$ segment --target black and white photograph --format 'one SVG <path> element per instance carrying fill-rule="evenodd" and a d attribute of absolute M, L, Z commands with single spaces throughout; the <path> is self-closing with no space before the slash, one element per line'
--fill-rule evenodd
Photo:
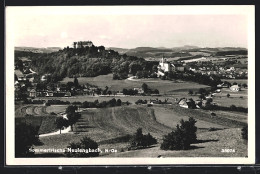
<path fill-rule="evenodd" d="M 255 160 L 255 71 L 254 67 L 255 55 L 254 39 L 255 35 L 254 6 L 250 5 L 239 6 L 232 5 L 228 6 L 76 6 L 52 7 L 48 6 L 6 7 L 6 155 L 7 164 L 20 165 L 95 165 L 126 164 L 253 164 Z"/>

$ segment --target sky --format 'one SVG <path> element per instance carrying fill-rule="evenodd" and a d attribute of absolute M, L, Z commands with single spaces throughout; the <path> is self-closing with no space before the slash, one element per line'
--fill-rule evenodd
<path fill-rule="evenodd" d="M 248 37 L 247 35 L 248 19 L 245 15 L 221 14 L 200 14 L 196 15 L 186 14 L 124 14 L 121 15 L 117 14 L 108 15 L 98 14 L 64 14 L 41 13 L 34 12 L 32 13 L 15 13 L 13 16 L 13 29 L 15 46 L 42 47 L 64 47 L 68 46 L 72 47 L 73 41 L 92 41 L 97 46 L 128 48 L 143 47 L 165 47 L 169 48 L 187 45 L 191 45 L 203 47 L 243 47 L 247 48 Z"/>

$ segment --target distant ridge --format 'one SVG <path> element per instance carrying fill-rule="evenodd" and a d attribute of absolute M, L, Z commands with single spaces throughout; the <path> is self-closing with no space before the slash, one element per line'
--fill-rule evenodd
<path fill-rule="evenodd" d="M 31 47 L 27 47 L 23 46 L 21 47 L 15 47 L 15 51 L 23 51 L 37 53 L 49 53 L 58 51 L 62 48 L 58 47 L 51 47 L 43 48 Z"/>

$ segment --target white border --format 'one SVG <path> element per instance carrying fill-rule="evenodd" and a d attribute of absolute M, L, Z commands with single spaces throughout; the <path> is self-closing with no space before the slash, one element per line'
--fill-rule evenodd
<path fill-rule="evenodd" d="M 6 164 L 9 165 L 128 165 L 135 164 L 133 165 L 168 164 L 255 164 L 255 7 L 252 5 L 246 5 L 218 6 L 213 6 L 92 6 L 70 7 L 66 6 L 62 7 L 40 7 L 36 6 L 32 7 L 7 7 L 6 10 L 6 62 L 6 140 Z M 15 16 L 18 14 L 29 14 L 66 15 L 100 15 L 108 14 L 121 15 L 125 14 L 130 15 L 134 14 L 137 15 L 172 15 L 176 14 L 181 15 L 189 14 L 200 15 L 219 14 L 234 15 L 232 14 L 246 15 L 248 18 L 248 71 L 249 76 L 248 81 L 248 110 L 248 125 L 249 130 L 248 153 L 248 158 L 220 157 L 216 158 L 210 157 L 168 158 L 79 158 L 15 158 L 14 155 L 14 78 L 14 36 L 13 31 Z"/>

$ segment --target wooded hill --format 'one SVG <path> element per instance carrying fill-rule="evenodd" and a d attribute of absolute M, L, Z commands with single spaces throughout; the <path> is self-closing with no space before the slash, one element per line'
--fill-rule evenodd
<path fill-rule="evenodd" d="M 128 56 L 125 54 L 121 55 L 117 52 L 113 50 L 106 50 L 104 46 L 97 46 L 99 47 L 93 45 L 92 47 L 77 48 L 77 49 L 67 47 L 62 50 L 56 52 L 48 53 L 38 53 L 19 51 L 15 51 L 15 60 L 18 61 L 21 57 L 26 57 L 31 60 L 31 68 L 38 73 L 39 77 L 45 74 L 50 74 L 50 81 L 55 82 L 60 80 L 65 77 L 81 76 L 90 77 L 112 73 L 116 75 L 116 79 L 123 79 L 127 77 L 128 73 L 135 74 L 139 70 L 151 71 L 153 65 L 141 58 L 138 58 L 134 56 Z"/>

